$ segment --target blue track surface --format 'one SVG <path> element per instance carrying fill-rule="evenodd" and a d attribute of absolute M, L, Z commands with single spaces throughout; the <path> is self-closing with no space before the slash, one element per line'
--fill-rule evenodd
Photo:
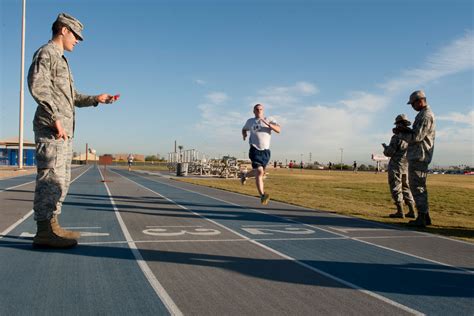
<path fill-rule="evenodd" d="M 291 230 L 279 228 L 280 233 L 273 230 L 271 235 L 258 235 L 266 239 L 258 242 L 317 269 L 416 310 L 431 315 L 465 315 L 474 313 L 474 274 L 469 272 L 434 263 L 351 239 L 337 239 L 340 236 L 319 229 L 255 211 L 251 209 L 241 208 L 210 197 L 184 190 L 139 176 L 115 170 L 119 173 L 200 215 L 219 223 L 245 236 L 255 239 L 256 235 L 248 233 L 248 225 L 289 225 L 293 231 L 313 229 L 314 233 L 310 235 L 291 235 Z M 336 239 L 308 240 L 298 240 L 302 237 L 327 238 L 332 237 Z"/>
<path fill-rule="evenodd" d="M 36 177 L 36 174 L 31 174 L 33 175 L 28 175 L 10 178 L 0 180 L 0 192 L 6 189 L 20 185 L 26 184 L 26 183 L 30 182 L 35 181 Z"/>
<path fill-rule="evenodd" d="M 83 235 L 78 248 L 66 250 L 34 250 L 31 246 L 31 236 L 36 230 L 32 215 L 0 239 L 0 315 L 166 315 L 170 313 L 137 261 L 136 255 L 130 248 L 128 232 L 122 228 L 111 200 L 123 215 L 123 225 L 129 225 L 132 235 L 142 239 L 139 249 L 152 266 L 156 279 L 167 278 L 168 286 L 175 280 L 159 273 L 161 268 L 178 276 L 186 269 L 201 269 L 207 265 L 226 266 L 237 260 L 240 264 L 234 267 L 233 273 L 239 272 L 262 279 L 273 280 L 277 283 L 302 284 L 316 288 L 358 289 L 374 294 L 368 298 L 391 304 L 394 309 L 406 307 L 405 312 L 412 310 L 431 315 L 474 315 L 474 274 L 471 266 L 449 266 L 342 234 L 336 233 L 327 228 L 328 217 L 321 216 L 321 223 L 315 222 L 316 212 L 309 210 L 305 217 L 293 217 L 291 205 L 285 216 L 271 214 L 272 202 L 264 209 L 251 197 L 234 195 L 232 202 L 228 201 L 229 193 L 208 189 L 206 194 L 199 192 L 202 188 L 157 177 L 147 176 L 118 169 L 113 171 L 115 183 L 109 185 L 122 193 L 108 192 L 96 167 L 92 167 L 72 183 L 61 216 L 61 225 L 81 231 Z M 272 259 L 274 270 L 250 271 L 256 267 L 268 267 L 266 260 L 234 256 L 230 253 L 210 254 L 219 240 L 217 236 L 212 246 L 203 239 L 215 237 L 196 237 L 201 243 L 193 243 L 194 239 L 170 241 L 142 234 L 145 225 L 177 225 L 189 225 L 205 225 L 220 230 L 222 240 L 240 240 L 238 246 L 248 245 L 271 254 L 281 260 Z M 336 216 L 331 221 L 347 228 L 360 229 L 380 227 L 365 221 Z M 34 175 L 0 181 L 0 185 L 7 188 L 34 180 Z M 389 238 L 406 233 L 396 229 L 385 229 L 384 234 Z M 315 278 L 306 280 L 297 277 L 302 269 Z M 321 278 L 318 274 L 331 277 L 333 282 L 318 283 Z M 287 268 L 300 269 L 295 276 L 291 270 L 279 271 L 278 266 Z M 176 284 L 175 295 L 180 295 L 179 288 L 186 288 L 187 284 Z M 149 195 L 135 192 L 147 187 Z M 151 191 L 163 197 L 150 198 Z M 432 237 L 433 243 L 430 247 L 436 248 L 436 239 Z M 183 226 L 150 226 L 155 227 L 187 227 Z M 464 245 L 463 251 L 474 247 Z M 230 302 L 216 302 L 216 304 L 230 304 Z M 206 286 L 205 280 L 197 286 Z M 375 228 L 370 234 L 378 233 Z M 205 303 L 200 311 L 206 310 Z M 194 308 L 186 305 L 188 311 Z M 279 212 L 287 212 L 282 207 Z M 187 301 L 181 297 L 180 302 Z"/>
<path fill-rule="evenodd" d="M 30 239 L 20 239 L 16 237 L 25 232 L 36 232 L 32 216 L 0 241 L 0 260 L 2 267 L 0 271 L 0 315 L 165 315 L 169 313 L 157 296 L 144 276 L 127 244 L 113 244 L 108 246 L 94 245 L 85 245 L 69 250 L 32 250 Z M 125 240 L 106 191 L 97 170 L 93 168 L 72 184 L 63 208 L 62 222 L 82 226 L 81 230 L 96 233 L 107 232 L 111 236 L 82 237 L 80 242 L 109 241 L 121 241 Z"/>

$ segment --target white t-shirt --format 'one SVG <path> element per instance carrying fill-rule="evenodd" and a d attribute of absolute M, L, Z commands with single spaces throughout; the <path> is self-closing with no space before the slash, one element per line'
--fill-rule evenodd
<path fill-rule="evenodd" d="M 271 148 L 270 147 L 271 133 L 272 129 L 258 119 L 254 117 L 247 120 L 242 130 L 250 131 L 249 144 L 253 146 L 259 150 L 263 150 Z M 272 124 L 278 125 L 274 120 L 265 118 L 266 121 Z"/>

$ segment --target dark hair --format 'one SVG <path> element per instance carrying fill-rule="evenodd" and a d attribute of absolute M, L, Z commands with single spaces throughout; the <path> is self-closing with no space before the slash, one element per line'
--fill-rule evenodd
<path fill-rule="evenodd" d="M 258 106 L 264 106 L 261 104 L 256 104 L 253 109 L 255 110 Z"/>
<path fill-rule="evenodd" d="M 52 35 L 53 37 L 61 33 L 61 31 L 63 27 L 68 27 L 66 28 L 70 29 L 67 25 L 57 20 L 53 23 L 52 28 Z"/>

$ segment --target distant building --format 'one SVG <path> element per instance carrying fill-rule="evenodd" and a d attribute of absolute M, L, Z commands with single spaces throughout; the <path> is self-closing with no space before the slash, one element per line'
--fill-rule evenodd
<path fill-rule="evenodd" d="M 83 162 L 85 163 L 87 157 L 87 159 L 88 161 L 95 162 L 99 160 L 99 156 L 95 154 L 91 153 L 88 153 L 86 157 L 86 153 L 82 153 L 73 157 L 73 161 Z"/>
<path fill-rule="evenodd" d="M 113 156 L 115 161 L 128 161 L 128 157 L 130 153 L 125 153 L 127 154 L 122 153 L 120 154 L 114 154 Z M 134 161 L 145 161 L 145 157 L 144 155 L 132 153 L 133 157 L 134 157 Z"/>
<path fill-rule="evenodd" d="M 14 165 L 18 165 L 19 139 L 18 137 L 11 137 L 11 138 L 0 140 L 0 165 L 8 165 L 12 166 Z M 23 142 L 23 165 L 28 166 L 32 166 L 36 165 L 35 155 L 36 151 L 36 147 L 34 142 L 24 139 Z"/>

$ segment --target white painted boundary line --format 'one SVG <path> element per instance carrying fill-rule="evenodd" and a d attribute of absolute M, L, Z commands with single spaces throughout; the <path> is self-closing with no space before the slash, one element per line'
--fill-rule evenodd
<path fill-rule="evenodd" d="M 200 243 L 213 242 L 211 243 L 220 242 L 234 242 L 243 241 L 247 242 L 249 241 L 246 239 L 184 239 L 178 240 L 172 239 L 164 240 L 134 240 L 134 244 L 145 243 Z M 297 240 L 304 241 L 327 240 L 342 240 L 351 239 L 348 237 L 310 237 L 306 238 L 300 237 L 294 238 L 255 238 L 250 240 L 257 241 L 290 241 Z M 121 241 L 106 241 L 84 242 L 79 243 L 82 245 L 123 244 L 128 243 L 128 241 L 125 240 Z M 7 245 L 2 245 L 0 242 L 0 247 L 6 247 L 16 245 L 25 245 L 24 241 L 23 243 L 10 243 Z M 398 236 L 392 238 L 411 238 L 414 236 Z M 383 237 L 366 237 L 369 238 L 385 238 Z M 426 236 L 416 236 L 418 238 L 422 238 Z"/>
<path fill-rule="evenodd" d="M 21 184 L 11 187 L 10 187 L 0 190 L 0 193 L 10 190 L 23 186 L 30 184 L 35 182 L 37 180 L 35 180 L 25 183 Z"/>
<path fill-rule="evenodd" d="M 34 213 L 34 211 L 33 209 L 31 210 L 17 221 L 11 225 L 6 229 L 2 232 L 0 234 L 0 239 L 2 238 L 19 225 L 25 220 L 29 217 Z"/>
<path fill-rule="evenodd" d="M 372 237 L 349 237 L 331 230 L 326 229 L 313 225 L 300 222 L 264 212 L 259 210 L 244 207 L 244 206 L 227 201 L 214 197 L 198 192 L 191 190 L 178 187 L 170 184 L 159 182 L 155 180 L 149 179 L 143 177 L 144 179 L 186 191 L 200 195 L 222 202 L 232 205 L 240 207 L 247 210 L 251 210 L 258 213 L 265 214 L 269 216 L 281 219 L 284 219 L 291 222 L 314 228 L 322 231 L 343 237 L 347 237 L 352 240 L 367 244 L 373 246 L 415 258 L 437 264 L 473 274 L 474 274 L 474 271 L 455 266 L 434 260 L 419 256 L 409 253 L 380 245 L 363 240 L 361 239 L 368 239 Z M 423 233 L 422 236 L 439 237 L 436 235 Z M 137 175 L 141 178 L 143 176 Z M 377 236 L 373 236 L 374 239 Z"/>
<path fill-rule="evenodd" d="M 137 240 L 133 241 L 137 244 L 140 243 L 203 243 L 210 242 L 214 243 L 223 242 L 239 242 L 243 241 L 248 242 L 249 240 L 256 241 L 278 241 L 301 240 L 337 240 L 346 239 L 348 238 L 334 237 L 322 238 L 297 238 L 289 239 L 285 238 L 261 239 L 243 239 L 239 238 L 235 239 L 198 239 L 194 240 L 190 239 L 176 240 Z M 127 241 L 107 241 L 103 242 L 97 241 L 98 242 L 82 243 L 80 244 L 100 244 L 127 243 Z"/>
<path fill-rule="evenodd" d="M 35 180 L 29 182 L 21 184 L 11 187 L 3 189 L 0 190 L 0 193 L 13 189 L 19 187 L 33 183 L 34 183 L 37 181 Z M 23 175 L 15 176 L 7 178 L 0 179 L 0 181 L 4 180 L 13 179 L 19 177 L 28 176 L 33 174 L 28 174 L 30 175 Z"/>
<path fill-rule="evenodd" d="M 192 243 L 219 242 L 240 242 L 244 241 L 247 242 L 247 240 L 243 239 L 225 239 L 217 240 L 213 239 L 209 239 L 207 240 L 135 240 L 134 242 L 135 244 L 142 243 Z M 98 241 L 98 242 L 81 243 L 81 245 L 84 244 L 90 245 L 95 244 L 120 244 L 129 243 L 126 241 L 118 241 L 102 242 Z M 1 243 L 0 246 L 1 248 Z"/>
<path fill-rule="evenodd" d="M 14 229 L 24 221 L 31 216 L 34 212 L 34 210 L 32 209 L 26 214 L 22 217 L 16 222 L 0 233 L 0 239 L 2 238 L 7 234 Z M 71 184 L 75 181 L 90 169 L 92 167 L 89 167 L 75 178 L 75 179 L 71 181 Z"/>
<path fill-rule="evenodd" d="M 204 216 L 194 212 L 161 194 L 146 187 L 114 171 L 112 171 L 127 180 L 161 197 L 183 209 L 188 211 L 222 228 L 227 230 L 243 239 L 277 255 L 283 258 L 291 261 L 312 271 L 327 277 L 347 286 L 377 299 L 391 305 L 413 314 L 416 315 L 424 315 L 424 314 L 385 297 L 360 287 L 354 284 L 344 280 L 318 269 L 296 259 L 249 238 L 219 223 Z M 175 188 L 199 194 L 199 193 L 175 187 Z M 213 198 L 226 203 L 230 203 L 228 202 Z"/>
<path fill-rule="evenodd" d="M 123 233 L 126 239 L 127 243 L 135 258 L 137 263 L 155 292 L 164 304 L 165 306 L 172 315 L 182 316 L 182 313 L 174 302 L 161 284 L 155 276 L 152 271 L 143 258 L 131 236 L 121 216 L 106 182 L 103 182 L 109 196 L 109 199 L 113 207 L 114 211 Z M 100 174 L 103 180 L 104 179 L 99 167 L 98 169 Z"/>

